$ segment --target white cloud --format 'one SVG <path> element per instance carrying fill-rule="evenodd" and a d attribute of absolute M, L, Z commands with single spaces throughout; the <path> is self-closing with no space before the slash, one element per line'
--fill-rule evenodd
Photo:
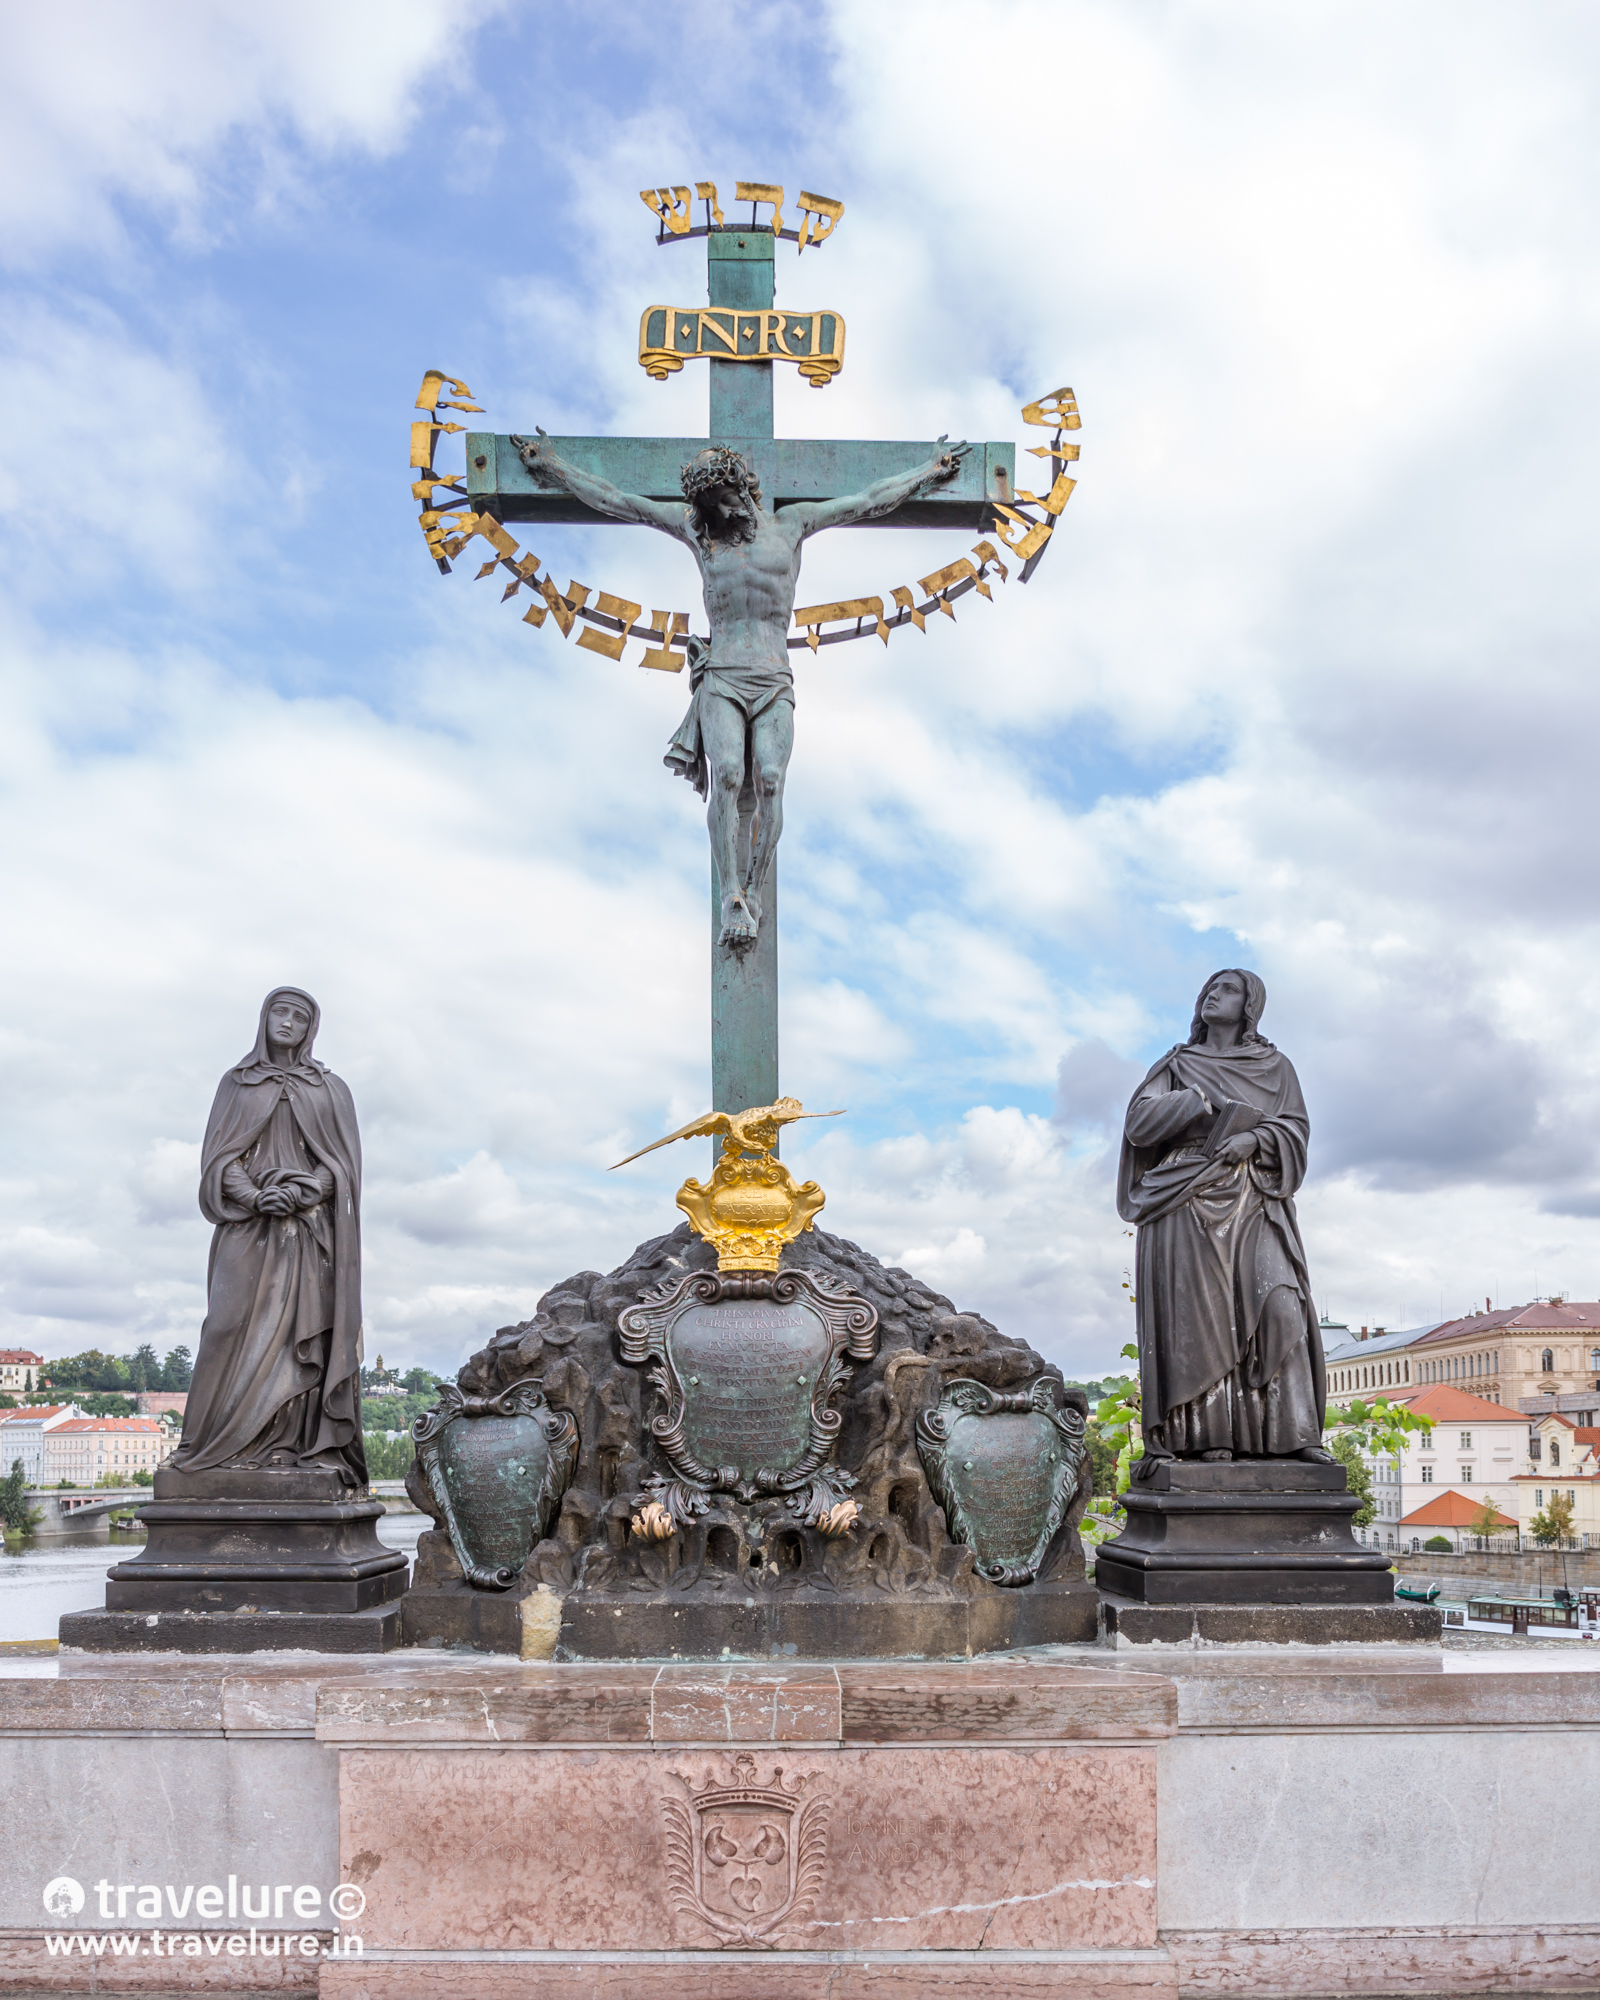
<path fill-rule="evenodd" d="M 704 424 L 704 378 L 648 383 L 631 353 L 641 304 L 699 284 L 697 248 L 654 249 L 635 190 L 647 180 L 768 172 L 848 201 L 826 254 L 779 263 L 780 297 L 838 306 L 850 320 L 849 364 L 824 395 L 780 381 L 779 428 L 792 435 L 1019 437 L 1018 403 L 1070 379 L 1084 408 L 1082 480 L 1047 564 L 928 631 L 804 657 L 783 864 L 784 1085 L 852 1119 L 804 1129 L 785 1154 L 829 1190 L 824 1219 L 1089 1375 L 1111 1366 L 1129 1325 L 1109 1173 L 1118 1093 L 1186 1023 L 1201 972 L 1243 959 L 1268 978 L 1268 1023 L 1306 1079 L 1315 1133 L 1303 1214 L 1319 1302 L 1354 1320 L 1417 1321 L 1481 1295 L 1600 1287 L 1593 1142 L 1600 954 L 1589 796 L 1595 588 L 1590 539 L 1594 26 L 1581 11 L 1490 6 L 1019 4 L 985 12 L 929 0 L 911 37 L 894 9 L 834 8 L 826 161 L 781 128 L 722 126 L 717 160 L 693 136 L 719 84 L 684 53 L 662 114 L 621 92 L 597 123 L 568 80 L 543 83 L 537 140 L 520 135 L 515 87 L 486 73 L 472 100 L 503 150 L 583 142 L 570 209 L 525 251 L 486 231 L 473 298 L 428 295 L 427 335 L 498 356 L 495 380 L 405 323 L 344 395 L 355 419 L 427 361 L 468 368 L 495 424 L 694 434 Z M 671 1192 L 705 1153 L 673 1148 L 611 1176 L 608 1163 L 706 1108 L 706 863 L 697 801 L 658 764 L 686 690 L 579 653 L 409 554 L 383 581 L 406 619 L 362 700 L 285 692 L 273 593 L 331 591 L 285 552 L 286 493 L 294 450 L 232 426 L 199 361 L 248 314 L 243 291 L 196 302 L 175 260 L 149 274 L 174 292 L 160 331 L 99 296 L 37 300 L 10 325 L 19 460 L 74 466 L 66 497 L 14 487 L 7 531 L 64 607 L 141 585 L 163 608 L 238 604 L 227 647 L 193 626 L 61 632 L 14 603 L 6 630 L 0 826 L 15 999 L 0 1030 L 12 1123 L 5 1335 L 59 1348 L 195 1334 L 207 1238 L 185 1179 L 217 1074 L 247 1047 L 261 991 L 291 977 L 324 1002 L 323 1053 L 355 1088 L 367 1147 L 368 1344 L 443 1367 L 573 1268 L 610 1265 L 675 1218 Z M 126 276 L 125 208 L 140 204 L 197 247 L 279 199 L 292 232 L 318 161 L 435 156 L 416 109 L 461 45 L 435 12 L 108 8 L 78 96 L 55 18 L 32 15 L 8 80 L 34 201 L 9 237 L 18 256 L 69 246 Z M 693 604 L 687 557 L 643 532 L 557 531 L 534 543 L 556 570 L 654 604 Z M 878 591 L 929 572 L 973 538 L 859 532 L 807 549 L 805 600 Z M 774 56 L 798 17 L 772 9 L 753 26 Z"/>
<path fill-rule="evenodd" d="M 81 0 L 71 8 L 10 9 L 0 90 L 0 231 L 12 261 L 29 261 L 76 242 L 101 252 L 121 246 L 121 205 L 145 208 L 196 244 L 223 234 L 242 185 L 257 199 L 280 193 L 303 173 L 303 161 L 354 149 L 382 155 L 400 145 L 428 82 L 456 83 L 461 53 L 472 31 L 421 0 L 343 0 L 335 7 L 285 0 L 264 8 L 244 0 Z M 500 10 L 492 0 L 473 12 L 476 25 Z"/>

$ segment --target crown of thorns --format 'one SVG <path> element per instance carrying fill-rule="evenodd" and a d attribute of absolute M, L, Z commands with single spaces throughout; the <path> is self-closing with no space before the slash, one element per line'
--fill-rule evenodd
<path fill-rule="evenodd" d="M 762 497 L 759 482 L 747 462 L 736 452 L 726 446 L 713 446 L 701 452 L 682 469 L 681 486 L 687 500 L 692 504 L 704 493 L 715 488 L 733 486 L 743 489 L 759 504 Z"/>

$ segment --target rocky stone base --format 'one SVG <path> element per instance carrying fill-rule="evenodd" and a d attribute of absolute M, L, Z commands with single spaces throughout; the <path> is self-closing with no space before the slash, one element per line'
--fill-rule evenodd
<path fill-rule="evenodd" d="M 726 1587 L 621 1596 L 574 1590 L 563 1599 L 528 1575 L 505 1594 L 476 1589 L 465 1582 L 442 1532 L 419 1537 L 416 1583 L 401 1604 L 404 1644 L 566 1660 L 809 1660 L 894 1659 L 953 1660 L 1038 1644 L 1093 1643 L 1099 1630 L 1099 1597 L 1091 1585 L 1065 1579 L 1024 1589 L 998 1589 L 974 1578 L 975 1587 L 964 1594 L 897 1596 L 877 1591 L 766 1590 L 752 1582 L 748 1595 L 731 1576 Z"/>
<path fill-rule="evenodd" d="M 972 1549 L 951 1541 L 917 1453 L 914 1423 L 961 1377 L 1007 1392 L 1052 1371 L 1037 1353 L 843 1239 L 815 1229 L 787 1248 L 783 1266 L 844 1282 L 878 1312 L 877 1354 L 851 1367 L 834 1404 L 842 1418 L 834 1462 L 860 1515 L 847 1534 L 824 1534 L 777 1494 L 745 1503 L 722 1491 L 663 1542 L 647 1540 L 630 1528 L 651 1480 L 673 1475 L 650 1430 L 660 1406 L 646 1369 L 622 1361 L 618 1318 L 663 1281 L 715 1268 L 715 1254 L 685 1226 L 641 1246 L 611 1274 L 579 1273 L 544 1296 L 532 1321 L 503 1330 L 460 1371 L 462 1390 L 487 1396 L 534 1376 L 553 1406 L 570 1410 L 579 1422 L 579 1458 L 552 1535 L 533 1550 L 517 1586 L 505 1595 L 470 1588 L 443 1533 L 424 1534 L 404 1618 L 407 1643 L 528 1654 L 519 1600 L 541 1587 L 561 1601 L 557 1659 L 963 1658 L 1004 1647 L 1093 1640 L 1097 1599 L 1085 1582 L 1077 1525 L 1091 1487 L 1086 1457 L 1077 1493 L 1032 1585 L 1000 1588 L 975 1572 Z M 416 1505 L 437 1520 L 435 1500 L 415 1467 L 406 1487 Z"/>
<path fill-rule="evenodd" d="M 568 1660 L 957 1660 L 1031 1645 L 1093 1642 L 1097 1629 L 1097 1598 L 1091 1586 L 1080 1585 L 993 1592 L 969 1599 L 919 1601 L 850 1594 L 825 1598 L 750 1599 L 713 1606 L 653 1601 L 612 1604 L 596 1599 L 569 1600 L 564 1607 L 556 1658 Z"/>

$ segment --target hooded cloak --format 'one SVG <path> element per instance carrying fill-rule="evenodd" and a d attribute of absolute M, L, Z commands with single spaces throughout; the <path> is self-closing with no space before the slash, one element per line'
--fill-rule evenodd
<path fill-rule="evenodd" d="M 1222 1446 L 1251 1455 L 1279 1455 L 1319 1444 L 1325 1393 L 1323 1357 L 1293 1197 L 1304 1177 L 1310 1124 L 1297 1076 L 1289 1059 L 1256 1032 L 1267 997 L 1256 974 L 1233 968 L 1246 990 L 1240 1038 L 1233 1048 L 1210 1047 L 1200 1009 L 1217 973 L 1198 997 L 1189 1038 L 1154 1063 L 1129 1102 L 1119 1165 L 1118 1212 L 1138 1228 L 1136 1296 L 1143 1418 L 1176 1451 Z M 1242 1165 L 1204 1156 L 1203 1141 L 1214 1112 L 1231 1100 L 1257 1110 L 1257 1153 Z"/>
<path fill-rule="evenodd" d="M 199 1203 L 215 1228 L 208 1272 L 208 1306 L 174 1468 L 195 1471 L 222 1465 L 299 1465 L 337 1469 L 348 1484 L 366 1484 L 360 1410 L 360 1142 L 354 1105 L 346 1084 L 312 1056 L 321 1010 L 303 989 L 276 987 L 263 1001 L 254 1048 L 219 1083 L 203 1143 Z M 299 1000 L 310 1012 L 310 1027 L 292 1062 L 275 1064 L 268 1043 L 268 1010 L 284 997 Z M 266 1187 L 290 1187 L 299 1205 L 288 1217 L 260 1213 L 253 1201 Z"/>

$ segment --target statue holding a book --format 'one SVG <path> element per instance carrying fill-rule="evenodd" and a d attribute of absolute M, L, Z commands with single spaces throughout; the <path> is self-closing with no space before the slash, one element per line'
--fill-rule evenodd
<path fill-rule="evenodd" d="M 1310 1122 L 1296 1074 L 1288 1059 L 1257 1031 L 1266 1001 L 1264 983 L 1252 972 L 1227 968 L 1208 979 L 1197 1001 L 1188 1040 L 1165 1053 L 1141 1082 L 1126 1113 L 1118 1186 L 1118 1213 L 1137 1226 L 1136 1297 L 1145 1454 L 1135 1476 L 1166 1459 L 1331 1458 L 1321 1445 L 1326 1371 L 1293 1197 L 1305 1174 Z"/>

